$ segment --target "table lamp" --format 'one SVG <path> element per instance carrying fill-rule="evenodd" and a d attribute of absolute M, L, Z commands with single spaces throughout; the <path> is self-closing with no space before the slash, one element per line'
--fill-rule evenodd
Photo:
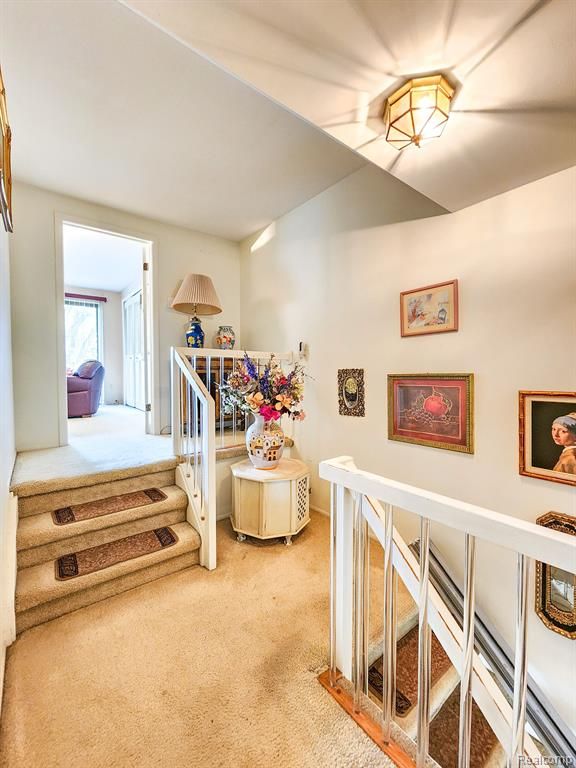
<path fill-rule="evenodd" d="M 222 312 L 220 302 L 211 279 L 207 275 L 189 273 L 185 277 L 172 302 L 171 307 L 177 311 L 190 315 L 190 323 L 186 331 L 186 341 L 187 347 L 200 348 L 204 347 L 204 333 L 198 315 L 212 315 Z"/>

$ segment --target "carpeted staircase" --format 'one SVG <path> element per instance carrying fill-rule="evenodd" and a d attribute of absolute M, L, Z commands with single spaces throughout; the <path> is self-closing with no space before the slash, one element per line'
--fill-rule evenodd
<path fill-rule="evenodd" d="M 16 597 L 16 623 L 18 632 L 163 576 L 199 564 L 200 536 L 186 520 L 187 496 L 175 483 L 175 459 L 157 464 L 41 483 L 26 483 L 17 487 L 19 519 L 17 538 L 18 562 Z M 147 503 L 117 511 L 117 497 L 146 489 L 158 489 L 162 493 L 151 493 Z M 68 510 L 101 499 L 98 515 L 62 524 L 55 522 L 73 517 Z M 77 560 L 80 564 L 88 562 L 90 571 L 71 578 L 62 578 L 63 566 Z M 142 541 L 163 542 L 170 545 L 158 544 L 154 550 L 144 555 Z M 149 531 L 149 536 L 135 536 Z"/>
<path fill-rule="evenodd" d="M 429 753 L 441 768 L 458 768 L 459 713 L 459 695 L 460 677 L 432 632 Z M 418 631 L 418 610 L 416 604 L 412 603 L 412 611 L 405 611 L 398 628 L 396 680 L 396 723 L 415 741 L 417 729 Z M 473 706 L 471 740 L 471 765 L 475 768 L 506 768 L 506 754 L 475 702 Z M 382 693 L 382 658 L 380 654 L 370 666 L 369 677 L 369 695 L 380 704 Z"/>

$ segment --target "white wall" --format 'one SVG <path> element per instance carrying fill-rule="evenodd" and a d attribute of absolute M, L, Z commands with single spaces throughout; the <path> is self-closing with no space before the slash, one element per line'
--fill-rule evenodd
<path fill-rule="evenodd" d="M 57 330 L 55 213 L 90 221 L 101 226 L 107 225 L 154 240 L 157 246 L 155 276 L 158 310 L 157 323 L 160 379 L 161 427 L 169 425 L 169 350 L 171 345 L 184 344 L 185 316 L 170 309 L 170 301 L 187 271 L 197 271 L 211 275 L 223 306 L 222 314 L 203 320 L 207 342 L 211 344 L 219 323 L 227 322 L 239 329 L 240 316 L 239 279 L 239 246 L 231 241 L 154 221 L 47 191 L 17 182 L 14 187 L 13 204 L 19 225 L 12 239 L 12 312 L 14 364 L 16 443 L 19 450 L 49 447 L 58 445 L 58 376 L 57 349 Z"/>
<path fill-rule="evenodd" d="M 102 364 L 105 369 L 105 374 L 103 390 L 105 404 L 124 403 L 123 382 L 123 336 L 122 313 L 122 293 L 82 287 L 65 285 L 65 291 L 70 293 L 107 298 L 106 302 L 100 303 L 102 315 L 102 328 L 103 338 L 102 342 L 103 354 Z"/>
<path fill-rule="evenodd" d="M 294 349 L 299 339 L 310 343 L 306 402 L 309 419 L 296 427 L 296 447 L 312 469 L 313 504 L 328 509 L 328 488 L 317 479 L 318 461 L 344 454 L 354 455 L 359 467 L 531 521 L 550 509 L 576 515 L 574 488 L 518 475 L 518 389 L 574 390 L 576 381 L 575 289 L 576 285 L 576 170 L 570 169 L 453 214 L 388 226 L 389 192 L 384 174 L 378 180 L 371 169 L 363 169 L 277 221 L 270 241 L 251 254 L 251 239 L 242 244 L 242 337 L 247 348 Z M 468 455 L 388 441 L 386 374 L 412 372 L 474 372 L 476 387 L 476 452 Z M 546 629 L 532 611 L 528 631 L 533 675 L 568 723 L 576 730 L 576 644 Z M 401 338 L 399 324 L 399 292 L 454 278 L 460 280 L 460 331 L 441 335 Z M 497 547 L 480 547 L 478 569 L 478 602 L 512 643 L 514 560 L 510 553 Z M 339 416 L 336 384 L 337 368 L 360 367 L 366 370 L 366 419 Z M 431 536 L 459 570 L 463 552 L 444 531 L 435 526 Z"/>
<path fill-rule="evenodd" d="M 14 640 L 15 635 L 14 612 L 14 600 L 16 569 L 16 503 L 9 490 L 15 455 L 13 407 L 12 367 L 10 307 L 9 242 L 8 235 L 0 224 L 0 708 L 1 710 L 6 646 Z"/>

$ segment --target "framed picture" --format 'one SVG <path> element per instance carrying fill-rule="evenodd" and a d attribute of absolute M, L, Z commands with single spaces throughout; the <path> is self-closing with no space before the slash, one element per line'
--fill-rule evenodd
<path fill-rule="evenodd" d="M 0 70 L 0 210 L 5 229 L 9 232 L 13 232 L 12 223 L 12 192 L 11 161 L 11 131 L 8 122 L 5 94 L 4 81 Z"/>
<path fill-rule="evenodd" d="M 458 331 L 458 280 L 450 281 L 400 293 L 401 333 L 402 337 L 454 331 Z"/>
<path fill-rule="evenodd" d="M 363 417 L 365 413 L 364 382 L 364 369 L 338 369 L 338 388 L 339 414 L 343 415 Z"/>
<path fill-rule="evenodd" d="M 390 374 L 388 378 L 388 439 L 473 454 L 473 374 Z"/>
<path fill-rule="evenodd" d="M 550 629 L 570 639 L 576 639 L 576 611 L 575 594 L 576 578 L 574 574 L 538 561 L 536 565 L 536 612 L 545 625 Z M 556 512 L 550 512 L 536 519 L 538 524 L 576 537 L 576 518 Z"/>
<path fill-rule="evenodd" d="M 519 396 L 519 474 L 576 486 L 576 392 L 538 391 L 520 391 Z"/>

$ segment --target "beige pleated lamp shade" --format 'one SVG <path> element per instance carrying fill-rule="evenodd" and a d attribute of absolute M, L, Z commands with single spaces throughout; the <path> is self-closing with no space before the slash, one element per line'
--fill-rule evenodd
<path fill-rule="evenodd" d="M 222 311 L 219 299 L 212 282 L 211 278 L 205 275 L 188 273 L 185 277 L 177 293 L 172 302 L 171 307 L 180 312 L 191 315 L 197 314 L 204 315 L 211 315 L 219 313 Z"/>

